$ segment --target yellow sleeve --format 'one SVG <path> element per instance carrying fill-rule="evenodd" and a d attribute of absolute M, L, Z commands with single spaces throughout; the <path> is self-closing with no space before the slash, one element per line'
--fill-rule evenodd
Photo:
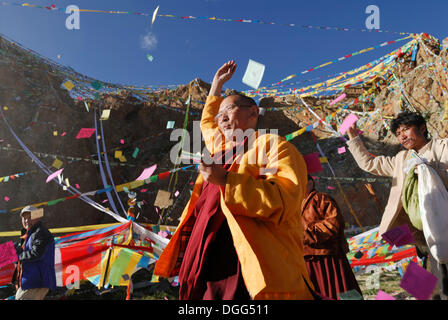
<path fill-rule="evenodd" d="M 201 132 L 203 137 L 205 141 L 205 144 L 210 153 L 214 154 L 216 148 L 224 142 L 224 137 L 218 126 L 215 121 L 215 118 L 219 111 L 220 105 L 223 99 L 222 97 L 214 96 L 208 96 L 206 100 L 205 106 L 202 112 L 201 121 Z"/>
<path fill-rule="evenodd" d="M 298 215 L 300 211 L 300 206 L 304 197 L 307 178 L 307 173 L 306 164 L 302 156 L 299 152 L 293 145 L 277 136 L 271 135 L 271 139 L 278 139 L 278 155 L 272 154 L 275 152 L 267 152 L 267 170 L 273 169 L 277 171 L 272 174 L 268 174 L 264 177 L 257 177 L 247 172 L 242 173 L 238 172 L 229 172 L 225 187 L 225 204 L 234 215 L 239 215 L 271 221 L 277 224 L 289 219 L 291 215 Z M 264 167 L 258 164 L 258 167 Z"/>

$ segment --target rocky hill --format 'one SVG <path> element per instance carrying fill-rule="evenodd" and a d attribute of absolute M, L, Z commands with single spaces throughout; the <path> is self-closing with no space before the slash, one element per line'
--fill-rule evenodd
<path fill-rule="evenodd" d="M 0 179 L 4 178 L 0 184 L 0 231 L 18 230 L 20 226 L 19 215 L 10 210 L 30 204 L 45 202 L 72 195 L 54 181 L 45 183 L 47 176 L 23 149 L 23 144 L 46 166 L 55 172 L 55 160 L 63 161 L 58 166 L 64 169 L 64 177 L 82 193 L 105 188 L 99 169 L 97 139 L 102 153 L 104 141 L 110 166 L 110 172 L 115 185 L 135 180 L 145 168 L 157 163 L 156 174 L 172 170 L 174 166 L 170 159 L 170 152 L 178 140 L 170 141 L 171 129 L 167 129 L 167 121 L 175 121 L 175 128 L 185 128 L 192 132 L 194 119 L 198 121 L 210 84 L 196 78 L 189 84 L 164 89 L 127 87 L 99 82 L 49 60 L 5 38 L 0 38 L 0 104 L 5 119 L 0 119 Z M 395 139 L 387 129 L 387 122 L 403 108 L 418 109 L 428 117 L 430 133 L 435 137 L 446 137 L 446 128 L 443 119 L 446 96 L 446 51 L 440 52 L 438 41 L 430 36 L 424 36 L 414 65 L 409 53 L 399 55 L 394 74 L 397 78 L 375 79 L 361 89 L 372 92 L 364 102 L 355 104 L 351 110 L 358 113 L 360 118 L 375 117 L 375 121 L 361 121 L 364 141 L 372 155 L 394 154 L 400 149 Z M 344 146 L 342 139 L 331 137 L 331 133 L 322 125 L 311 132 L 307 132 L 291 140 L 302 154 L 317 152 L 316 141 L 322 147 L 338 179 L 334 178 L 327 165 L 323 164 L 324 170 L 316 174 L 318 190 L 327 192 L 335 198 L 340 205 L 347 223 L 357 225 L 353 212 L 364 226 L 378 224 L 389 193 L 391 179 L 374 177 L 363 172 L 357 167 L 349 152 L 338 154 L 338 148 Z M 170 191 L 173 204 L 163 211 L 163 223 L 175 225 L 189 197 L 197 172 L 191 167 L 136 189 L 141 212 L 137 222 L 157 223 L 161 211 L 153 206 L 158 190 Z M 260 100 L 260 106 L 268 108 L 260 123 L 262 128 L 278 129 L 280 135 L 285 135 L 317 121 L 294 95 L 279 97 L 265 97 Z M 111 217 L 79 199 L 72 199 L 45 206 L 46 224 L 52 228 L 114 222 Z M 324 117 L 337 109 L 328 105 L 335 96 L 321 96 L 317 98 L 305 98 L 306 103 L 320 116 Z M 75 139 L 80 128 L 94 128 L 100 110 L 111 109 L 109 118 L 101 121 L 104 132 L 101 140 L 100 128 L 88 139 Z M 90 196 L 98 203 L 110 208 L 105 193 Z M 126 191 L 118 194 L 124 208 L 128 208 Z M 331 125 L 336 130 L 342 119 L 342 115 L 332 119 Z M 120 203 L 112 192 L 119 214 L 124 215 Z M 71 91 L 62 85 L 69 80 L 75 85 Z M 370 184 L 378 199 L 370 194 L 365 184 Z M 124 158 L 116 158 L 116 151 L 122 151 Z M 104 173 L 108 178 L 106 164 L 103 159 Z M 355 97 L 348 97 L 347 102 L 353 101 Z M 92 88 L 99 83 L 101 88 Z"/>

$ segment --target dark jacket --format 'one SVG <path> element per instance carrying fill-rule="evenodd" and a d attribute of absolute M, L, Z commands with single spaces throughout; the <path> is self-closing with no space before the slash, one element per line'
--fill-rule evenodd
<path fill-rule="evenodd" d="M 344 227 L 345 223 L 343 217 L 337 204 L 328 194 L 323 193 L 319 193 L 314 189 L 302 203 L 302 222 L 304 238 L 304 255 L 331 255 L 346 254 L 348 251 L 348 246 L 344 231 Z"/>
<path fill-rule="evenodd" d="M 48 288 L 53 291 L 56 287 L 55 264 L 55 244 L 53 236 L 47 228 L 39 221 L 27 231 L 23 229 L 22 234 L 27 236 L 21 239 L 20 245 L 16 245 L 16 249 L 19 262 L 19 268 L 22 270 L 17 270 L 15 277 L 16 283 L 20 283 L 20 287 L 24 290 L 35 288 Z M 23 250 L 23 245 L 25 242 L 25 250 Z"/>

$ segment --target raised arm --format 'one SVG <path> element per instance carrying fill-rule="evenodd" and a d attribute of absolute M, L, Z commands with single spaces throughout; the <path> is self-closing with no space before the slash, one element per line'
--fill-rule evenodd
<path fill-rule="evenodd" d="M 382 156 L 373 157 L 367 150 L 358 134 L 358 129 L 356 128 L 356 124 L 353 124 L 347 131 L 350 140 L 346 142 L 350 151 L 358 165 L 361 169 L 374 175 L 393 177 L 394 171 L 396 164 L 396 157 Z"/>
<path fill-rule="evenodd" d="M 236 63 L 232 60 L 226 63 L 218 69 L 213 79 L 212 83 L 206 102 L 205 106 L 202 112 L 201 123 L 201 132 L 204 138 L 207 149 L 212 153 L 214 153 L 214 149 L 224 141 L 223 136 L 216 123 L 215 119 L 219 111 L 219 108 L 222 101 L 221 92 L 224 84 L 231 79 L 236 69 Z"/>

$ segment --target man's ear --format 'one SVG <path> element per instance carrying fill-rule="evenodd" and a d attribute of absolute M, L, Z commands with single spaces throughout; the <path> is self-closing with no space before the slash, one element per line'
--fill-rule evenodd
<path fill-rule="evenodd" d="M 259 114 L 259 108 L 257 106 L 253 106 L 250 108 L 252 108 L 250 116 L 256 118 L 258 118 Z"/>
<path fill-rule="evenodd" d="M 422 124 L 419 129 L 419 131 L 426 139 L 426 135 L 425 132 L 427 131 L 427 127 L 426 124 Z"/>

